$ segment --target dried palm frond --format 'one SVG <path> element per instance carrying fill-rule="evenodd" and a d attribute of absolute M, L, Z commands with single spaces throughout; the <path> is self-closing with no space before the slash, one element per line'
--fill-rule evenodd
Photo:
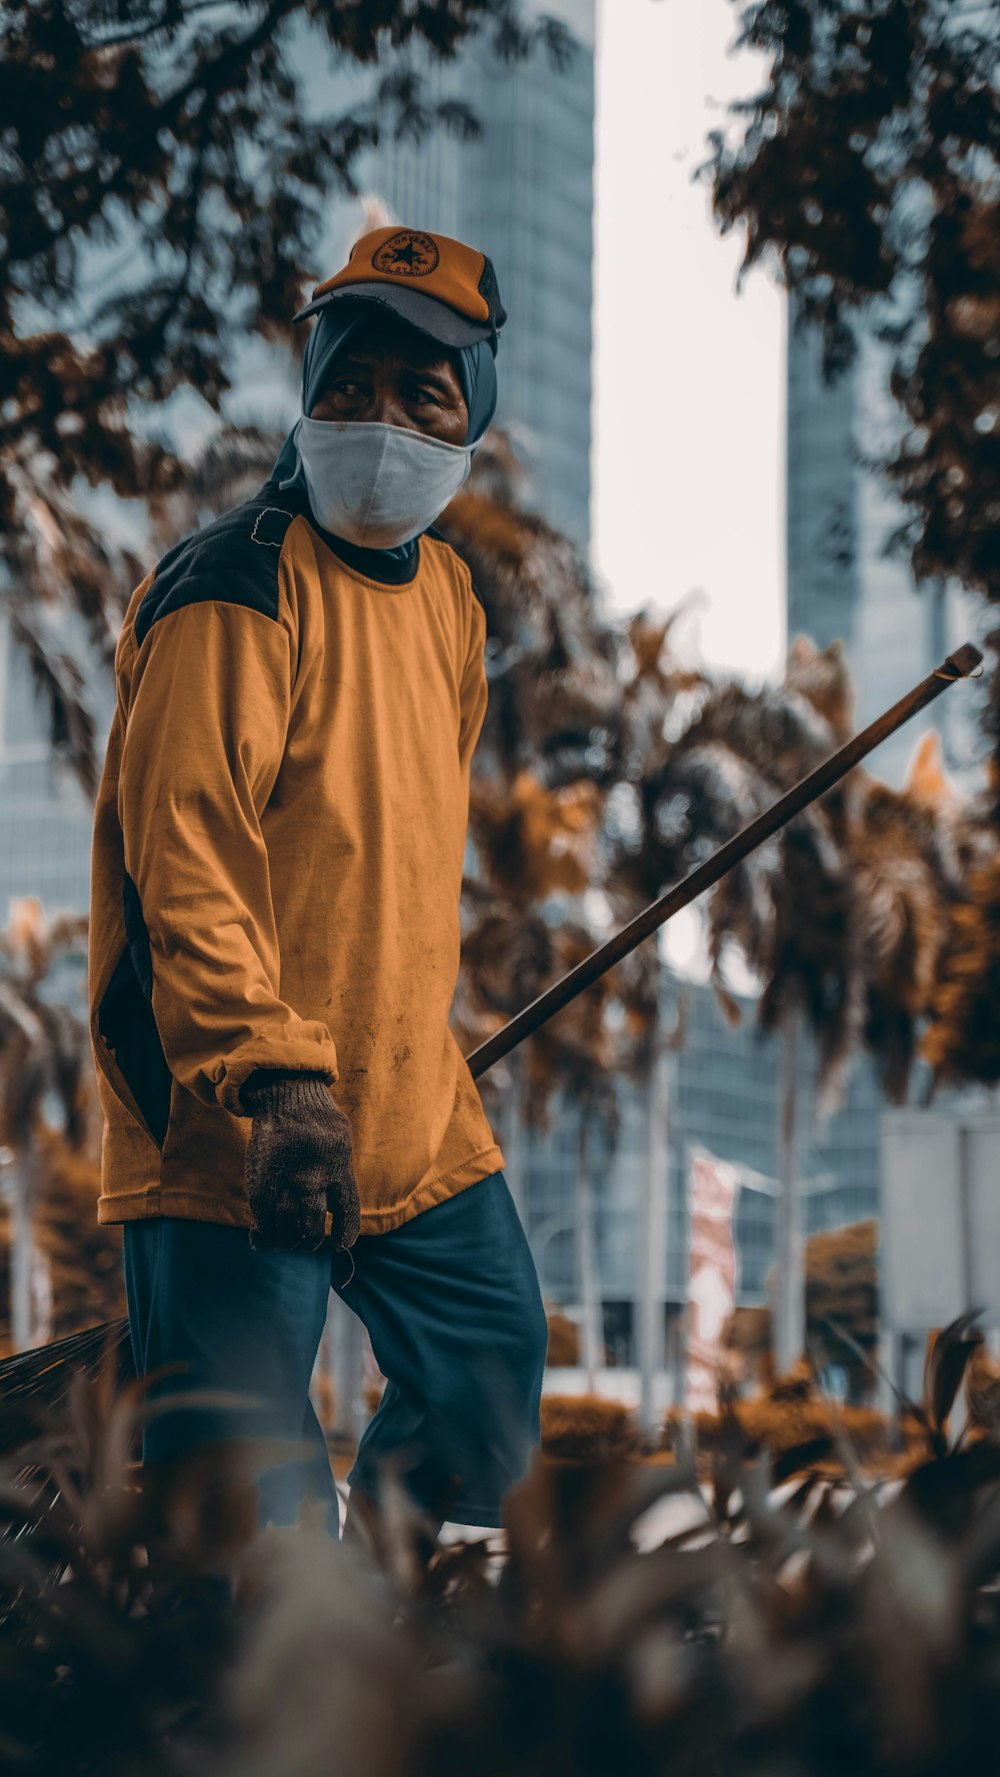
<path fill-rule="evenodd" d="M 661 770 L 645 778 L 639 787 L 644 824 L 645 847 L 635 862 L 635 871 L 644 893 L 651 898 L 713 853 L 774 801 L 772 782 L 734 747 L 721 740 L 692 739 L 689 732 L 670 750 Z M 747 863 L 752 873 L 762 861 L 758 852 Z M 773 848 L 763 848 L 764 868 L 773 856 Z"/>
<path fill-rule="evenodd" d="M 725 683 L 706 689 L 689 724 L 644 774 L 639 789 L 643 822 L 643 847 L 631 860 L 630 869 L 650 898 L 724 843 L 832 751 L 832 731 L 803 697 L 786 695 L 772 688 L 752 694 L 737 684 Z M 775 853 L 765 848 L 771 869 Z"/>
<path fill-rule="evenodd" d="M 766 982 L 759 1013 L 762 1030 L 776 1030 L 791 1007 L 803 1009 L 815 1036 L 818 1054 L 818 1115 L 823 1118 L 839 1105 L 851 1059 L 865 1032 L 866 986 L 857 916 L 857 884 L 850 859 L 835 842 L 822 813 L 814 809 L 786 829 L 780 841 L 780 865 L 772 881 L 775 915 L 773 954 L 762 971 Z"/>
<path fill-rule="evenodd" d="M 671 650 L 673 630 L 693 598 L 683 599 L 664 616 L 653 617 L 644 609 L 627 619 L 623 671 L 625 680 L 622 711 L 621 780 L 635 784 L 662 767 L 668 748 L 687 727 L 712 687 L 703 671 L 683 664 Z"/>
<path fill-rule="evenodd" d="M 0 933 L 0 1133 L 7 1144 L 18 1148 L 25 1133 L 34 1126 L 42 1099 L 50 1088 L 58 1095 L 65 1134 L 72 1145 L 81 1142 L 85 1133 L 85 1101 L 89 1070 L 89 1036 L 82 1018 L 75 1010 L 48 997 L 43 987 L 54 966 L 67 956 L 85 957 L 87 918 L 65 915 L 49 923 L 38 897 L 22 897 L 12 900 L 9 926 Z"/>
<path fill-rule="evenodd" d="M 939 732 L 932 728 L 920 737 L 910 762 L 904 787 L 910 800 L 939 814 L 947 813 L 960 818 L 965 814 L 965 800 L 945 769 Z"/>
<path fill-rule="evenodd" d="M 857 915 L 867 993 L 866 1038 L 882 1062 L 884 1090 L 894 1102 L 904 1101 L 922 1023 L 931 1007 L 948 929 L 950 905 L 960 893 L 961 877 L 955 849 L 942 817 L 904 791 L 898 793 L 870 778 L 862 779 L 850 827 L 850 845 L 857 901 Z"/>
<path fill-rule="evenodd" d="M 985 1341 L 975 1343 L 965 1376 L 966 1399 L 970 1425 L 974 1431 L 995 1441 L 1000 1441 L 1000 1367 L 990 1358 Z"/>
<path fill-rule="evenodd" d="M 127 1317 L 120 1315 L 107 1322 L 90 1324 L 41 1348 L 5 1355 L 0 1360 L 0 1449 L 6 1462 L 16 1459 L 19 1450 L 47 1424 L 63 1415 L 80 1380 L 91 1381 L 110 1368 L 117 1384 L 126 1385 L 135 1379 L 134 1358 Z"/>
<path fill-rule="evenodd" d="M 100 1159 L 76 1150 L 65 1133 L 45 1128 L 38 1135 L 40 1171 L 43 1179 L 36 1225 L 37 1243 L 51 1270 L 54 1340 L 94 1325 L 120 1319 L 125 1312 L 121 1227 L 97 1223 L 96 1205 L 100 1192 Z M 0 1301 L 4 1300 L 0 1262 Z"/>
<path fill-rule="evenodd" d="M 492 893 L 488 900 L 480 900 L 474 923 L 469 925 L 463 938 L 463 971 L 484 1008 L 510 1015 L 537 996 L 554 976 L 555 958 L 552 928 L 539 915 L 528 913 L 508 899 Z"/>
<path fill-rule="evenodd" d="M 827 1115 L 840 1101 L 850 1061 L 863 1039 L 881 1060 L 885 1089 L 894 1100 L 905 1095 L 922 1021 L 928 1014 L 941 961 L 942 934 L 972 859 L 982 856 L 982 843 L 968 812 L 940 773 L 932 746 L 927 742 L 903 791 L 895 792 L 859 770 L 839 792 L 828 795 L 723 879 L 707 907 L 709 953 L 716 987 L 728 1017 L 738 1015 L 724 975 L 728 947 L 735 943 L 764 985 L 758 1014 L 763 1029 L 775 1029 L 794 1006 L 804 1011 L 818 1041 L 820 1115 Z M 732 682 L 701 688 L 692 721 L 671 741 L 659 741 L 637 785 L 639 833 L 614 838 L 609 873 L 622 906 L 651 900 L 690 871 L 829 755 L 849 726 L 853 697 L 842 651 L 836 644 L 822 651 L 801 636 L 792 646 L 784 688 L 751 692 Z M 653 636 L 644 659 L 657 659 L 660 643 Z"/>
<path fill-rule="evenodd" d="M 49 1179 L 43 1148 L 50 1094 L 58 1100 L 63 1135 L 69 1146 L 82 1146 L 88 1137 L 94 1098 L 89 1037 L 83 1012 L 59 1002 L 50 992 L 49 972 L 67 957 L 85 958 L 87 921 L 67 916 L 50 923 L 37 896 L 14 899 L 9 924 L 0 935 L 0 1139 L 7 1150 L 7 1198 L 15 1216 L 6 1246 L 8 1290 L 0 1301 L 0 1343 L 22 1346 L 44 1339 L 51 1330 L 50 1294 L 44 1262 L 40 1264 L 33 1226 Z"/>
<path fill-rule="evenodd" d="M 973 869 L 964 896 L 953 905 L 939 963 L 939 971 L 933 994 L 932 1021 L 923 1038 L 922 1050 L 938 1083 L 974 1080 L 991 1087 L 1000 1083 L 1000 1021 L 996 1015 L 1000 997 L 1000 857 Z"/>
<path fill-rule="evenodd" d="M 471 790 L 470 825 L 487 873 L 498 889 L 516 893 L 519 899 L 540 900 L 559 890 L 572 894 L 583 893 L 593 876 L 593 854 L 600 813 L 600 793 L 591 781 L 577 781 L 559 790 L 547 790 L 530 771 L 523 769 L 508 784 L 479 775 Z"/>
<path fill-rule="evenodd" d="M 47 975 L 57 959 L 64 955 L 86 956 L 88 923 L 87 915 L 60 914 L 49 920 L 40 898 L 32 895 L 12 898 L 8 926 L 0 931 L 0 953 L 6 958 L 26 985 L 33 988 Z"/>
<path fill-rule="evenodd" d="M 658 685 L 665 692 L 670 689 L 678 677 L 689 678 L 697 682 L 701 675 L 684 673 L 671 652 L 672 632 L 694 602 L 690 594 L 665 614 L 651 615 L 645 607 L 636 612 L 627 621 L 627 637 L 633 660 L 633 679 L 647 680 Z"/>
<path fill-rule="evenodd" d="M 495 892 L 468 880 L 463 888 L 462 963 L 451 1008 L 450 1023 L 463 1054 L 469 1054 L 534 998 L 551 978 L 553 952 L 551 928 L 541 917 L 527 912 Z M 509 1080 L 498 1068 L 482 1084 L 488 1098 L 496 1095 Z"/>
<path fill-rule="evenodd" d="M 654 946 L 640 946 L 621 960 L 609 974 L 615 1003 L 621 1014 L 621 1021 L 616 1030 L 615 1072 L 621 1078 L 640 1080 L 646 1079 L 664 1040 L 672 1047 L 682 1047 L 684 1022 L 683 1001 L 676 1028 L 664 1039 L 661 1027 L 661 988 L 662 966 L 658 952 Z"/>
<path fill-rule="evenodd" d="M 713 744 L 722 745 L 781 790 L 789 788 L 836 750 L 834 729 L 810 700 L 793 688 L 765 687 L 753 692 L 732 681 L 719 684 L 704 701 L 682 739 L 685 750 Z"/>
<path fill-rule="evenodd" d="M 853 889 L 849 870 L 825 806 L 806 810 L 781 837 L 759 848 L 725 878 L 712 895 L 707 912 L 709 949 L 715 983 L 727 1016 L 739 1016 L 726 984 L 724 959 L 733 942 L 766 985 L 759 1012 L 764 1028 L 773 1028 L 791 1002 L 804 1007 L 819 1037 L 822 1105 L 835 1102 L 848 1060 L 863 1027 L 863 996 L 852 921 Z M 620 848 L 613 867 L 616 882 L 625 881 L 646 900 L 651 899 L 716 851 L 832 750 L 834 732 L 804 696 L 771 690 L 754 694 L 726 683 L 704 694 L 692 721 L 639 786 L 642 845 Z"/>
<path fill-rule="evenodd" d="M 526 1042 L 524 1064 L 526 1071 L 525 1116 L 529 1125 L 546 1130 L 550 1125 L 552 1095 L 558 1086 L 574 1098 L 599 1108 L 612 1137 L 617 1125 L 617 1100 L 614 1087 L 619 1039 L 608 1018 L 608 1009 L 616 995 L 612 970 L 557 1013 Z M 573 920 L 566 920 L 552 932 L 553 982 L 566 974 L 596 948 L 592 931 Z"/>
<path fill-rule="evenodd" d="M 465 485 L 466 490 L 498 506 L 524 511 L 530 490 L 530 479 L 513 432 L 509 429 L 494 424 L 489 427 L 475 453 L 470 473 Z"/>
<path fill-rule="evenodd" d="M 119 1391 L 115 1353 L 111 1350 L 90 1379 L 78 1373 L 57 1412 L 39 1412 L 22 1448 L 7 1453 L 0 1475 L 0 1605 L 4 1654 L 0 1678 L 0 1759 L 7 1770 L 75 1777 L 94 1772 L 121 1777 L 129 1769 L 166 1772 L 200 1725 L 211 1728 L 211 1693 L 225 1663 L 233 1658 L 235 1618 L 230 1580 L 252 1533 L 252 1495 L 235 1474 L 194 1461 L 174 1473 L 142 1474 L 131 1463 L 141 1407 L 137 1385 Z"/>
<path fill-rule="evenodd" d="M 557 788 L 581 778 L 610 782 L 621 739 L 622 690 L 616 668 L 616 637 L 598 622 L 593 583 L 579 550 L 536 514 L 524 513 L 506 502 L 510 489 L 496 485 L 492 498 L 471 483 L 472 479 L 441 516 L 437 526 L 468 565 L 487 616 L 491 694 L 481 742 L 482 763 L 513 772 L 528 764 L 542 783 Z"/>
<path fill-rule="evenodd" d="M 835 745 L 843 745 L 855 731 L 855 713 L 856 697 L 843 643 L 839 639 L 821 649 L 807 636 L 797 635 L 790 644 L 786 666 L 785 684 L 789 691 L 803 698 L 813 707 L 828 726 Z"/>

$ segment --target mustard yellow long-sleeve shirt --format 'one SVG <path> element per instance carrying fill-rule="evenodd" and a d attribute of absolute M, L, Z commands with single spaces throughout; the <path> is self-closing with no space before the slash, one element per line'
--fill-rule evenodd
<path fill-rule="evenodd" d="M 98 1221 L 106 1223 L 163 1214 L 249 1226 L 244 1170 L 250 1123 L 239 1089 L 257 1067 L 322 1072 L 351 1123 L 364 1233 L 386 1231 L 502 1167 L 504 1160 L 448 1021 L 460 956 L 459 899 L 467 828 L 470 760 L 486 713 L 485 618 L 466 566 L 440 537 L 421 536 L 416 576 L 405 584 L 386 584 L 354 570 L 334 552 L 302 502 L 268 483 L 259 496 L 173 548 L 132 595 L 116 654 L 117 703 L 96 808 L 92 860 L 89 984 L 91 1034 L 105 1123 Z"/>

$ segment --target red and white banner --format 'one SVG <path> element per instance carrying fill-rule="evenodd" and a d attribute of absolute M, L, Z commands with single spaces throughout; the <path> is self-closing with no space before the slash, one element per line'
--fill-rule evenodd
<path fill-rule="evenodd" d="M 724 1364 L 722 1334 L 735 1305 L 736 1266 L 732 1224 L 740 1181 L 740 1168 L 696 1147 L 690 1152 L 689 1204 L 690 1227 L 686 1365 L 684 1404 L 689 1411 L 714 1411 L 717 1405 L 718 1375 Z"/>

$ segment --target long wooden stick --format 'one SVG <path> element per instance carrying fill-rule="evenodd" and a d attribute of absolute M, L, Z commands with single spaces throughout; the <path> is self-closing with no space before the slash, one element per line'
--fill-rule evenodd
<path fill-rule="evenodd" d="M 686 907 L 782 827 L 833 786 L 874 749 L 954 683 L 969 676 L 983 659 L 979 650 L 968 642 L 947 658 L 942 665 L 726 843 L 717 852 L 649 906 L 466 1057 L 472 1077 L 477 1078 L 598 979 L 681 909 Z"/>

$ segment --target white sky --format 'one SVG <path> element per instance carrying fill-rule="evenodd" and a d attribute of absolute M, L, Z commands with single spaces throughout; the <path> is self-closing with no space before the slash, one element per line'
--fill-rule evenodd
<path fill-rule="evenodd" d="M 706 132 L 723 124 L 727 99 L 756 91 L 761 67 L 755 58 L 725 54 L 736 36 L 736 10 L 729 0 L 598 0 L 593 561 L 603 584 L 608 616 L 649 605 L 665 611 L 693 588 L 702 588 L 707 598 L 693 625 L 705 659 L 755 677 L 776 669 L 784 648 L 784 299 L 763 271 L 754 271 L 737 297 L 735 286 L 742 245 L 736 233 L 721 239 L 711 218 L 707 185 L 691 183 L 692 170 L 706 158 Z"/>

